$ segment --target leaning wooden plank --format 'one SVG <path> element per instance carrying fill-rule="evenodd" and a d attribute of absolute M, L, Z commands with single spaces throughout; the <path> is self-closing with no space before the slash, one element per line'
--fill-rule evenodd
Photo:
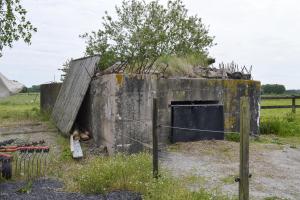
<path fill-rule="evenodd" d="M 73 153 L 73 158 L 78 159 L 78 158 L 82 158 L 83 157 L 83 153 L 81 148 L 79 140 L 73 140 L 73 150 L 75 150 L 71 153 Z"/>
<path fill-rule="evenodd" d="M 70 138 L 70 150 L 73 154 L 74 150 L 74 143 L 73 136 L 71 133 Z"/>
<path fill-rule="evenodd" d="M 58 129 L 63 133 L 68 136 L 71 129 L 73 125 L 85 95 L 87 91 L 93 75 L 97 64 L 100 58 L 99 56 L 90 56 L 92 57 L 87 57 L 75 60 L 70 63 L 70 70 L 65 80 L 62 85 L 55 104 L 52 113 L 52 118 Z"/>

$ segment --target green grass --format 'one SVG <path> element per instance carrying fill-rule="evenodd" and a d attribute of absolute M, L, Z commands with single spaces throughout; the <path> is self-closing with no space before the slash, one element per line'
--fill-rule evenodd
<path fill-rule="evenodd" d="M 225 136 L 225 140 L 230 141 L 236 142 L 240 142 L 240 134 L 238 133 L 226 133 Z"/>
<path fill-rule="evenodd" d="M 291 109 L 262 109 L 261 112 L 260 133 L 263 134 L 271 134 L 283 137 L 299 137 L 300 135 L 300 109 L 296 110 L 296 114 L 292 114 Z M 287 99 L 288 100 L 284 99 L 285 100 L 262 100 L 262 105 L 291 105 L 291 100 Z M 299 105 L 300 101 L 296 99 L 296 104 Z"/>
<path fill-rule="evenodd" d="M 226 184 L 233 184 L 237 182 L 235 182 L 235 178 L 236 178 L 240 175 L 229 175 L 229 176 L 222 178 L 221 181 Z"/>
<path fill-rule="evenodd" d="M 186 182 L 190 182 L 190 179 L 186 178 L 181 179 L 172 177 L 165 172 L 161 172 L 159 179 L 154 179 L 152 176 L 152 168 L 151 155 L 144 153 L 132 155 L 123 155 L 121 154 L 110 157 L 99 157 L 91 160 L 78 172 L 73 174 L 73 179 L 75 183 L 77 183 L 80 191 L 86 193 L 105 193 L 116 190 L 126 190 L 138 192 L 143 195 L 143 199 L 164 200 L 179 200 L 183 199 L 190 200 L 206 200 L 211 199 L 222 200 L 229 199 L 228 197 L 216 195 L 208 192 L 200 188 L 198 192 L 193 192 L 186 188 Z M 194 181 L 195 177 L 191 179 Z"/>
<path fill-rule="evenodd" d="M 40 112 L 40 102 L 39 93 L 19 93 L 21 94 L 14 95 L 6 98 L 0 99 L 0 124 L 5 124 L 11 122 L 16 122 L 24 120 L 45 120 L 45 116 L 41 115 Z"/>

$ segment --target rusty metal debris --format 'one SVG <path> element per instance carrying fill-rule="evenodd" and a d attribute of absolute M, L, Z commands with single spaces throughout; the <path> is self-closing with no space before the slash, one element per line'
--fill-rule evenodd
<path fill-rule="evenodd" d="M 37 146 L 46 143 L 42 139 L 41 141 L 33 142 L 25 144 L 14 146 L 0 146 L 0 164 L 1 174 L 3 178 L 7 179 L 11 179 L 12 175 L 17 176 L 19 175 L 24 176 L 28 179 L 41 176 L 45 174 L 47 168 L 48 160 L 48 156 L 50 149 L 48 146 Z"/>
<path fill-rule="evenodd" d="M 251 80 L 252 76 L 251 74 L 252 72 L 252 66 L 251 66 L 248 68 L 245 66 L 240 67 L 240 66 L 233 62 L 227 64 L 221 63 L 220 63 L 218 68 L 214 67 L 204 67 L 198 66 L 200 67 L 194 67 L 194 73 L 198 76 L 200 76 L 204 78 L 208 78 L 227 79 L 238 79 Z"/>

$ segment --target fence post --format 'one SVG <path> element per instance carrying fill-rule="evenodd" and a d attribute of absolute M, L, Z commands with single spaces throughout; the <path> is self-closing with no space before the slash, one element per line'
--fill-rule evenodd
<path fill-rule="evenodd" d="M 250 123 L 250 113 L 249 98 L 247 97 L 241 97 L 240 102 L 240 170 L 239 191 L 239 200 L 249 200 L 249 143 Z"/>
<path fill-rule="evenodd" d="M 295 113 L 296 113 L 296 97 L 294 96 L 292 96 L 292 112 Z"/>
<path fill-rule="evenodd" d="M 153 98 L 153 104 L 152 121 L 152 128 L 153 146 L 153 176 L 154 178 L 158 178 L 158 144 L 157 127 L 157 99 L 155 98 Z"/>

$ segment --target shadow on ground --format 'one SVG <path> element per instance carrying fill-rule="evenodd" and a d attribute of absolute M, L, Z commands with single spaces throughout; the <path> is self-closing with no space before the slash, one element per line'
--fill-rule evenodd
<path fill-rule="evenodd" d="M 140 194 L 135 193 L 128 191 L 117 191 L 111 192 L 106 195 L 99 194 L 97 195 L 87 195 L 79 193 L 70 193 L 62 191 L 63 185 L 60 181 L 54 180 L 46 179 L 48 180 L 40 180 L 34 181 L 30 187 L 28 187 L 28 183 L 24 182 L 16 182 L 4 183 L 0 184 L 0 199 L 3 200 L 42 200 L 40 199 L 47 200 L 143 200 Z"/>

